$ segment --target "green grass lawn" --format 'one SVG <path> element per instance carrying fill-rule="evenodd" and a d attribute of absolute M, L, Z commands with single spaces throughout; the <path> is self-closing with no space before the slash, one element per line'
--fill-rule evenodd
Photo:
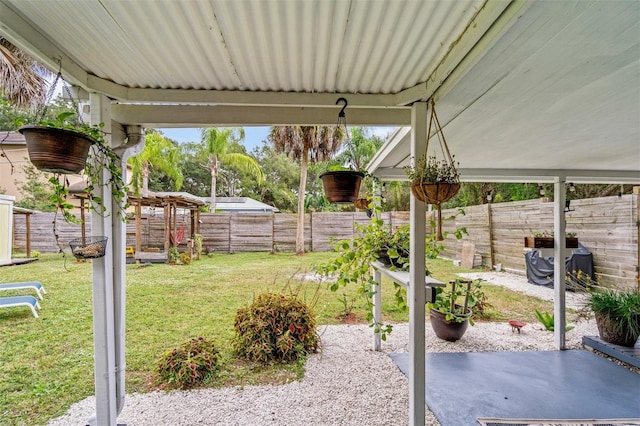
<path fill-rule="evenodd" d="M 277 292 L 302 285 L 300 296 L 312 301 L 317 291 L 318 300 L 315 306 L 319 324 L 338 324 L 345 308 L 344 299 L 352 307 L 358 321 L 364 321 L 367 308 L 365 302 L 357 296 L 354 288 L 342 289 L 336 293 L 329 291 L 325 283 L 303 282 L 293 276 L 313 271 L 313 266 L 332 259 L 333 253 L 311 253 L 301 257 L 290 254 L 245 253 L 241 254 L 216 254 L 187 266 L 175 265 L 127 266 L 126 337 L 126 392 L 147 392 L 161 387 L 155 381 L 155 361 L 166 351 L 178 346 L 189 338 L 202 336 L 213 339 L 222 353 L 222 373 L 213 386 L 267 383 L 282 383 L 300 378 L 304 371 L 301 364 L 264 366 L 237 359 L 230 348 L 235 311 L 253 300 L 254 295 L 268 291 Z M 68 272 L 60 255 L 43 255 L 40 260 L 26 265 L 0 268 L 0 282 L 36 280 L 42 282 L 48 292 L 41 303 L 40 318 L 35 320 L 28 308 L 0 309 L 0 425 L 44 424 L 51 418 L 63 414 L 71 404 L 94 394 L 93 365 L 91 263 L 67 262 Z M 497 320 L 515 318 L 535 322 L 534 309 L 550 310 L 552 304 L 486 284 L 485 288 L 493 307 L 490 317 Z M 383 309 L 385 322 L 405 322 L 409 314 L 395 305 L 392 283 L 383 281 Z M 437 279 L 445 282 L 464 270 L 444 260 L 429 260 L 429 268 Z M 3 292 L 2 296 L 31 293 L 23 290 L 14 293 Z"/>

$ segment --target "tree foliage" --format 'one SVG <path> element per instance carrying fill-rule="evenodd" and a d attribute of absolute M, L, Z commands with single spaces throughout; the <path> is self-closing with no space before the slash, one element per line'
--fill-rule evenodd
<path fill-rule="evenodd" d="M 206 160 L 210 170 L 211 181 L 210 206 L 210 211 L 215 211 L 218 177 L 222 167 L 234 167 L 253 175 L 258 185 L 262 183 L 263 177 L 262 171 L 258 163 L 254 158 L 247 154 L 233 151 L 231 147 L 234 142 L 241 142 L 244 138 L 244 129 L 240 128 L 206 128 L 201 130 L 202 140 L 202 149 L 200 152 L 200 157 Z"/>
<path fill-rule="evenodd" d="M 156 169 L 161 171 L 173 181 L 175 190 L 180 190 L 184 178 L 182 172 L 179 166 L 180 153 L 180 149 L 159 132 L 152 130 L 147 130 L 145 138 L 145 147 L 139 154 L 129 159 L 129 163 L 132 168 L 132 185 L 134 194 L 138 196 L 142 193 L 143 197 L 148 195 L 150 173 L 151 169 Z"/>
<path fill-rule="evenodd" d="M 15 183 L 22 196 L 22 200 L 16 201 L 15 205 L 19 207 L 47 212 L 52 212 L 56 210 L 56 205 L 51 199 L 53 192 L 48 182 L 48 177 L 45 173 L 38 171 L 30 162 L 22 166 L 25 179 L 21 181 L 16 180 Z"/>
<path fill-rule="evenodd" d="M 330 160 L 340 148 L 345 136 L 343 127 L 337 126 L 276 126 L 271 128 L 269 139 L 273 145 L 275 152 L 287 155 L 300 165 L 300 179 L 298 193 L 298 220 L 296 238 L 296 253 L 300 255 L 304 254 L 304 220 L 308 166 L 318 162 Z"/>
<path fill-rule="evenodd" d="M 0 93 L 2 97 L 18 108 L 34 110 L 45 102 L 48 92 L 47 77 L 51 75 L 50 71 L 36 61 L 3 37 L 0 35 Z"/>

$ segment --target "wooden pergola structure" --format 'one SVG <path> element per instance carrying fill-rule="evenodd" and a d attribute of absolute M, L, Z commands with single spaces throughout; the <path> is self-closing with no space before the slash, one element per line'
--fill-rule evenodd
<path fill-rule="evenodd" d="M 177 242 L 172 242 L 172 235 L 176 235 L 178 227 L 177 218 L 179 209 L 189 210 L 190 222 L 190 233 L 188 241 L 193 241 L 199 229 L 200 208 L 207 204 L 199 198 L 184 192 L 151 192 L 145 197 L 128 196 L 128 200 L 132 208 L 135 222 L 135 246 L 136 260 L 168 260 L 167 254 L 171 246 L 177 246 Z M 142 254 L 142 223 L 141 219 L 143 207 L 158 208 L 162 209 L 164 217 L 164 242 L 163 253 L 149 253 Z M 88 197 L 85 192 L 73 190 L 73 197 L 80 200 L 81 236 L 84 241 L 86 235 L 86 228 L 85 223 Z M 193 244 L 188 244 L 189 255 L 193 258 Z"/>
<path fill-rule="evenodd" d="M 199 224 L 200 210 L 205 204 L 202 200 L 187 193 L 150 193 L 150 195 L 145 197 L 128 197 L 130 204 L 134 209 L 135 225 L 135 247 L 136 259 L 145 260 L 141 254 L 142 250 L 142 211 L 143 207 L 159 208 L 163 209 L 164 221 L 164 253 L 162 254 L 165 260 L 171 246 L 177 246 L 179 243 L 171 238 L 177 234 L 178 225 L 177 221 L 178 211 L 180 209 L 189 211 L 190 225 L 190 234 L 188 240 L 188 248 L 190 256 L 193 257 L 193 241 L 195 238 L 195 234 L 199 233 Z"/>

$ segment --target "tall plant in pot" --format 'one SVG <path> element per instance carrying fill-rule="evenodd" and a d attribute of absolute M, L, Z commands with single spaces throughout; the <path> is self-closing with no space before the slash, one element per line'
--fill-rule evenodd
<path fill-rule="evenodd" d="M 431 325 L 437 337 L 447 341 L 457 341 L 463 336 L 469 325 L 474 325 L 473 316 L 474 313 L 473 308 L 477 305 L 486 304 L 486 299 L 480 285 L 481 280 L 466 280 L 459 279 L 450 281 L 450 289 L 437 288 L 436 300 L 426 304 L 429 311 Z"/>
<path fill-rule="evenodd" d="M 633 347 L 640 336 L 640 291 L 634 290 L 619 291 L 611 289 L 592 290 L 587 301 L 587 306 L 593 310 L 601 339 L 610 343 L 629 347 Z"/>

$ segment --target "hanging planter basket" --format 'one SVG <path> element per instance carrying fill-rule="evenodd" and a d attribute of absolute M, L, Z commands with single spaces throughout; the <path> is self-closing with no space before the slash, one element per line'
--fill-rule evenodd
<path fill-rule="evenodd" d="M 417 199 L 427 204 L 439 205 L 453 198 L 458 192 L 460 188 L 460 183 L 434 182 L 411 182 L 410 187 L 413 194 Z"/>
<path fill-rule="evenodd" d="M 365 173 L 354 171 L 327 171 L 320 175 L 321 181 L 322 179 L 325 196 L 330 203 L 354 203 L 358 198 L 361 183 Z"/>
<path fill-rule="evenodd" d="M 96 236 L 94 237 L 88 237 L 71 240 L 69 243 L 72 253 L 77 259 L 89 259 L 100 258 L 104 256 L 108 238 L 103 236 Z"/>
<path fill-rule="evenodd" d="M 84 169 L 90 146 L 96 142 L 91 138 L 83 134 L 69 130 L 43 126 L 27 125 L 18 129 L 25 137 L 30 160 L 37 169 L 45 172 L 65 174 L 78 174 Z"/>
<path fill-rule="evenodd" d="M 435 103 L 432 97 L 431 102 L 431 112 L 429 119 L 427 133 L 427 144 L 424 155 L 420 159 L 415 159 L 414 163 L 404 169 L 410 180 L 410 189 L 416 199 L 427 204 L 435 204 L 437 211 L 437 240 L 443 241 L 441 204 L 453 198 L 458 192 L 460 188 L 459 175 L 454 159 L 450 152 L 435 110 Z M 438 160 L 435 155 L 429 157 L 429 140 L 433 137 L 437 138 L 440 145 L 442 160 Z"/>
<path fill-rule="evenodd" d="M 367 210 L 370 203 L 368 199 L 366 198 L 359 198 L 354 201 L 354 207 L 361 210 Z"/>

